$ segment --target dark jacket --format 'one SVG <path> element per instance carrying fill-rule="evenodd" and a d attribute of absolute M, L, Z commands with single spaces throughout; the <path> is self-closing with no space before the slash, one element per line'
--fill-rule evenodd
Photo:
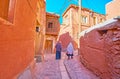
<path fill-rule="evenodd" d="M 61 53 L 62 48 L 61 43 L 58 42 L 55 47 L 56 49 L 56 51 L 60 51 Z"/>

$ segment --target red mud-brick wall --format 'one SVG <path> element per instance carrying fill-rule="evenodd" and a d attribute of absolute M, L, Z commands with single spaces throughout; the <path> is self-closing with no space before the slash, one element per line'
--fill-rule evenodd
<path fill-rule="evenodd" d="M 80 52 L 81 56 L 80 54 L 81 61 L 85 66 L 103 79 L 120 79 L 120 21 L 116 21 L 116 22 L 111 23 L 103 27 L 91 30 L 90 32 L 84 34 L 86 35 L 82 36 L 81 35 L 80 42 Z"/>
<path fill-rule="evenodd" d="M 65 33 L 59 36 L 59 40 L 61 41 L 62 45 L 62 51 L 66 51 L 66 49 L 69 43 L 72 42 L 73 45 L 75 50 L 77 49 L 77 44 L 76 43 L 69 34 L 69 32 Z"/>
<path fill-rule="evenodd" d="M 71 39 L 70 35 L 68 34 L 70 33 L 64 33 L 66 34 L 62 34 L 59 38 L 60 42 L 61 40 L 62 45 L 62 49 L 65 50 L 66 50 L 67 46 L 69 43 Z"/>
<path fill-rule="evenodd" d="M 26 67 L 34 60 L 34 54 L 35 50 L 34 48 L 35 30 L 35 26 L 36 16 L 35 11 L 36 13 L 36 8 L 37 0 L 16 0 L 15 5 L 15 10 L 11 9 L 12 11 L 10 12 L 14 11 L 14 14 L 13 23 L 9 23 L 9 21 L 0 19 L 0 79 L 14 79 L 12 78 L 23 72 Z M 13 0 L 12 0 L 10 1 L 15 1 Z"/>

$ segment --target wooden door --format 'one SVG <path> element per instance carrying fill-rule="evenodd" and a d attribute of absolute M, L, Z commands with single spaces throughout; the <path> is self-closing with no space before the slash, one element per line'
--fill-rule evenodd
<path fill-rule="evenodd" d="M 51 40 L 46 40 L 45 47 L 45 53 L 52 53 L 52 47 L 53 41 Z"/>

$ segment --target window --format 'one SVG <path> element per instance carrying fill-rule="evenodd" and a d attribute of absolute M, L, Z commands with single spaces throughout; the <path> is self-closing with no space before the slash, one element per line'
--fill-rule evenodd
<path fill-rule="evenodd" d="M 100 22 L 104 22 L 104 19 L 102 18 L 100 18 Z"/>
<path fill-rule="evenodd" d="M 15 3 L 16 0 L 0 0 L 0 17 L 8 21 L 13 22 L 14 15 Z"/>
<path fill-rule="evenodd" d="M 82 16 L 82 21 L 83 23 L 87 23 L 87 16 Z"/>
<path fill-rule="evenodd" d="M 40 32 L 40 27 L 38 25 L 36 28 L 36 32 Z"/>
<path fill-rule="evenodd" d="M 93 24 L 96 25 L 97 23 L 97 17 L 93 17 Z"/>
<path fill-rule="evenodd" d="M 53 23 L 51 22 L 48 23 L 48 28 L 53 28 Z"/>

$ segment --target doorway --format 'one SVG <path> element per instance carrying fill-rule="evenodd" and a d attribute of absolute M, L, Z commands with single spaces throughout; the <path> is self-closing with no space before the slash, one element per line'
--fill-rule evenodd
<path fill-rule="evenodd" d="M 53 40 L 46 40 L 45 47 L 45 53 L 48 54 L 52 53 Z"/>

